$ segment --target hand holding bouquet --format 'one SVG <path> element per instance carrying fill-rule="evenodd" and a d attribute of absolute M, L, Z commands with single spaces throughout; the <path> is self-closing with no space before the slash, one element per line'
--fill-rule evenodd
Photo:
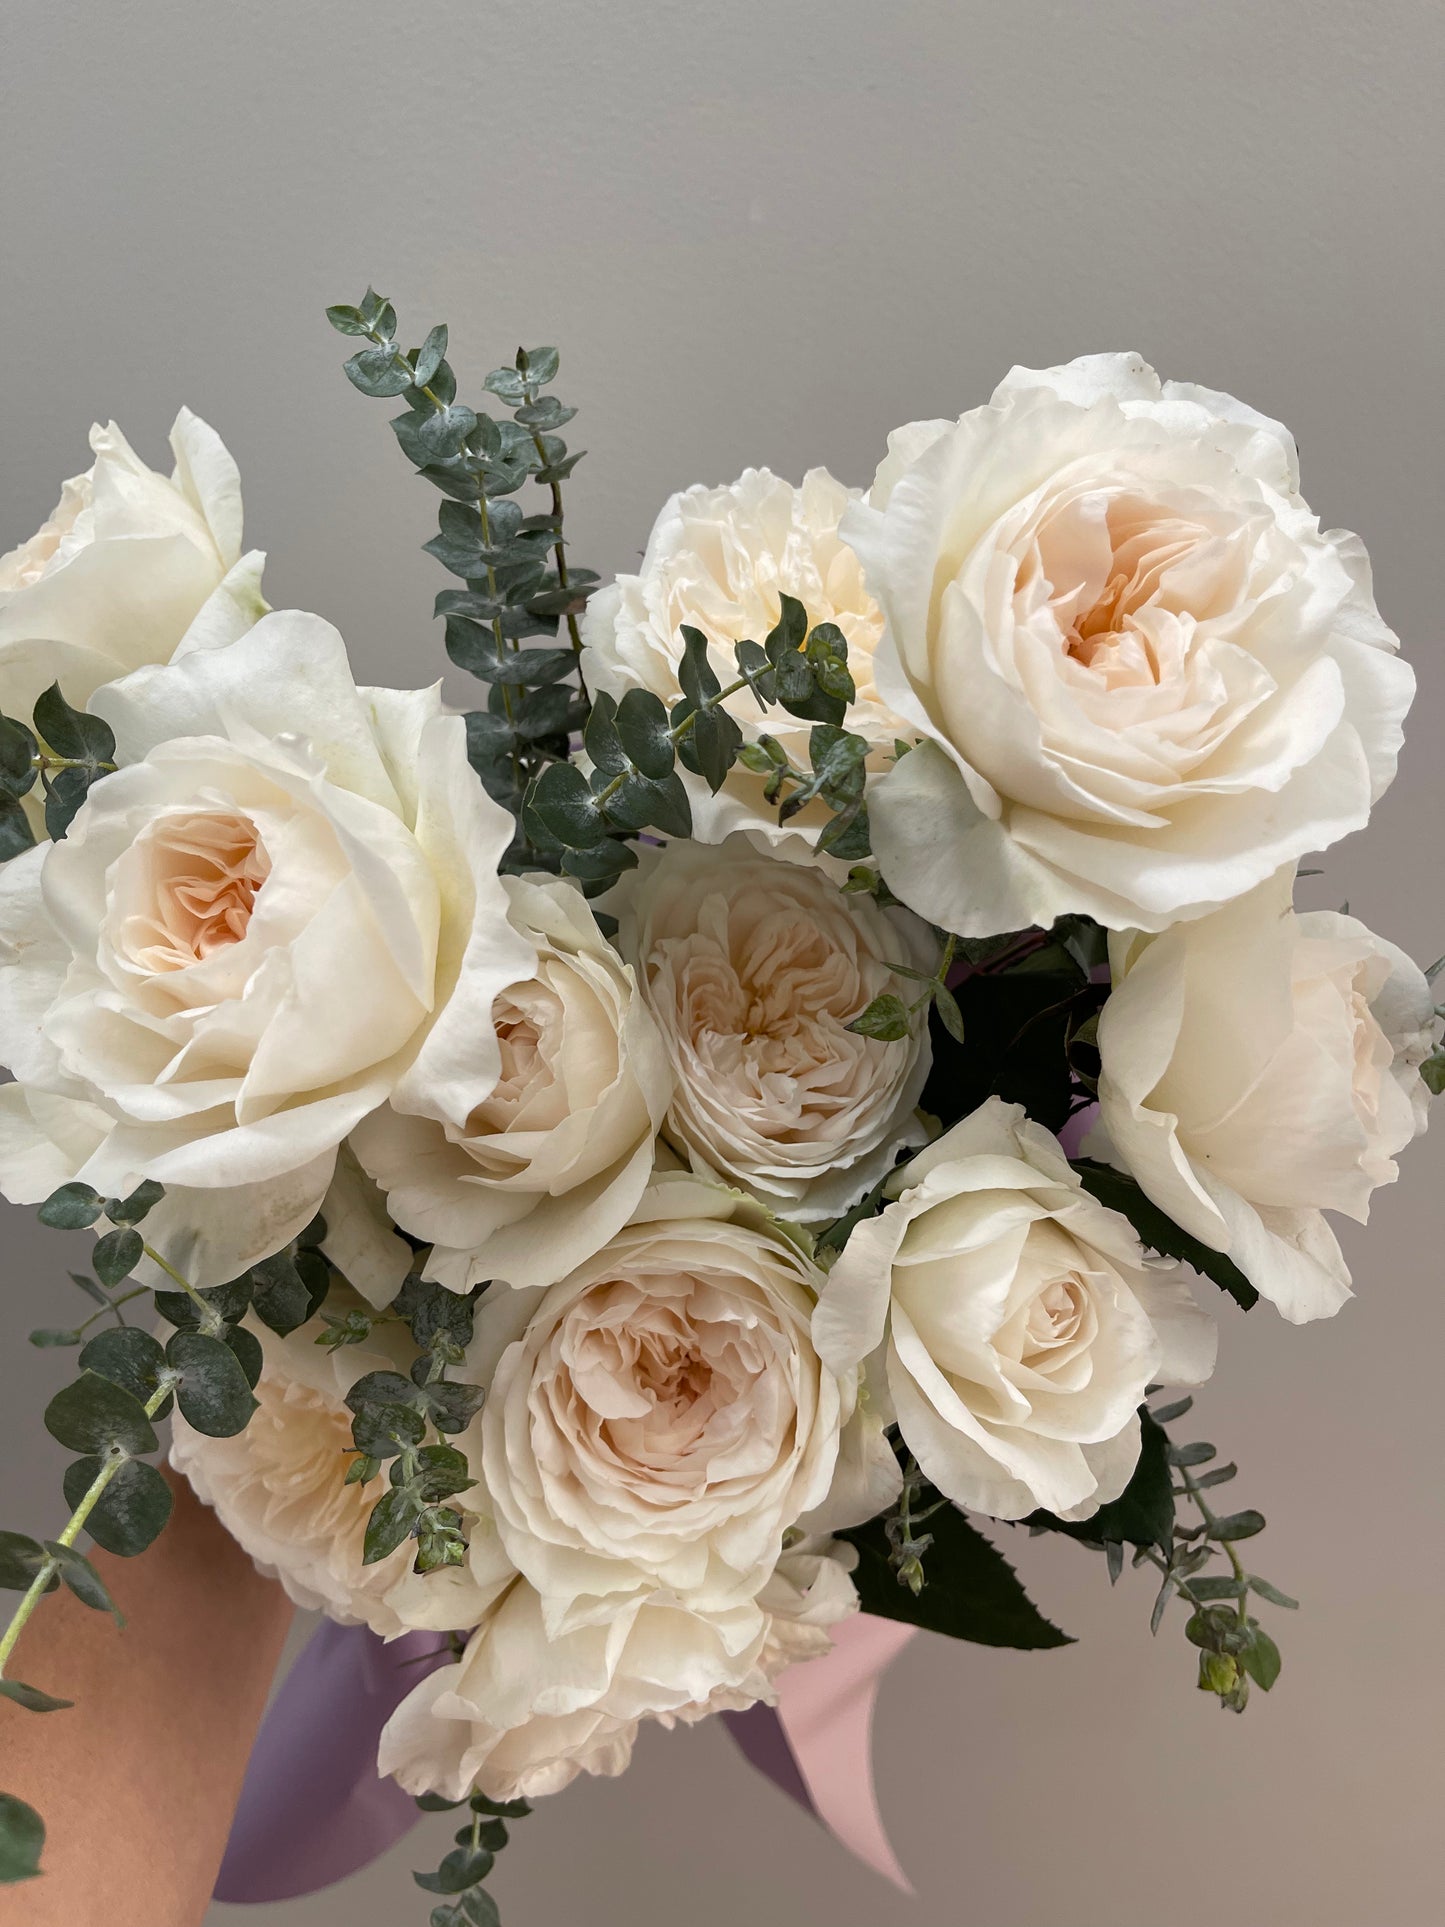
<path fill-rule="evenodd" d="M 146 470 L 112 427 L 43 530 L 0 564 L 0 1146 L 0 1188 L 54 1226 L 97 1229 L 85 1322 L 34 1340 L 81 1349 L 45 1423 L 74 1456 L 57 1540 L 0 1534 L 0 1581 L 20 1596 L 0 1649 L 0 1691 L 39 1714 L 64 1703 L 14 1676 L 16 1639 L 57 1582 L 104 1609 L 107 1590 L 77 1541 L 133 1556 L 165 1527 L 171 1495 L 149 1459 L 170 1416 L 172 1462 L 293 1600 L 388 1641 L 428 1633 L 434 1655 L 384 1726 L 377 1766 L 427 1805 L 466 1805 L 456 1850 L 424 1877 L 442 1927 L 496 1918 L 483 1884 L 510 1818 L 581 1773 L 620 1773 L 640 1728 L 771 1704 L 863 1614 L 999 1645 L 1061 1644 L 978 1519 L 1062 1534 L 1159 1574 L 1154 1625 L 1180 1599 L 1201 1687 L 1238 1712 L 1281 1666 L 1257 1604 L 1293 1605 L 1240 1554 L 1261 1516 L 1215 1507 L 1233 1468 L 1171 1430 L 1214 1365 L 1213 1293 L 1302 1322 L 1337 1312 L 1351 1287 L 1326 1211 L 1364 1218 L 1445 1074 L 1427 976 L 1353 918 L 1292 908 L 1298 861 L 1361 826 L 1393 775 L 1414 680 L 1375 608 L 1363 546 L 1310 514 L 1287 431 L 1229 396 L 1160 379 L 1129 354 L 1011 373 L 983 408 L 897 430 L 866 494 L 814 469 L 797 489 L 762 470 L 672 498 L 635 573 L 603 588 L 569 556 L 556 351 L 538 348 L 486 377 L 486 408 L 461 403 L 442 327 L 403 352 L 392 307 L 372 293 L 330 320 L 359 343 L 346 372 L 364 394 L 396 400 L 399 447 L 443 499 L 431 552 L 458 583 L 436 598 L 451 662 L 486 685 L 485 705 L 458 715 L 437 692 L 356 687 L 341 636 L 316 615 L 266 609 L 232 463 L 214 433 L 183 413 L 170 480 Z M 40 1818 L 0 1795 L 0 1880 L 37 1870 Z"/>

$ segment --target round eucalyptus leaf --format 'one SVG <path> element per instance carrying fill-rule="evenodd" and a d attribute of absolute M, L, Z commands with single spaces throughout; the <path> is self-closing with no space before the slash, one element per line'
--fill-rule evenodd
<path fill-rule="evenodd" d="M 167 1524 L 173 1507 L 173 1493 L 155 1466 L 133 1459 L 120 1466 L 86 1521 L 86 1528 L 97 1545 L 116 1556 L 133 1557 L 146 1550 Z M 66 1502 L 74 1509 L 88 1491 L 103 1463 L 99 1458 L 87 1457 L 75 1461 L 67 1468 L 62 1485 Z"/>
<path fill-rule="evenodd" d="M 129 1226 L 123 1226 L 106 1233 L 97 1240 L 92 1256 L 95 1272 L 101 1283 L 108 1288 L 115 1288 L 132 1274 L 143 1255 L 143 1241 L 140 1233 Z"/>
<path fill-rule="evenodd" d="M 14 1796 L 0 1792 L 0 1884 L 15 1884 L 33 1877 L 39 1873 L 39 1862 L 45 1839 L 45 1825 L 35 1810 Z"/>
<path fill-rule="evenodd" d="M 176 1395 L 183 1417 L 198 1431 L 210 1437 L 231 1437 L 244 1429 L 257 1405 L 238 1356 L 223 1340 L 196 1332 L 176 1332 L 166 1348 L 166 1360 L 181 1376 Z"/>
<path fill-rule="evenodd" d="M 260 1343 L 253 1333 L 243 1327 L 232 1326 L 226 1329 L 222 1335 L 223 1341 L 236 1356 L 248 1384 L 254 1390 L 263 1369 L 264 1357 Z"/>
<path fill-rule="evenodd" d="M 99 1196 L 90 1186 L 78 1182 L 62 1185 L 40 1205 L 37 1215 L 43 1224 L 56 1229 L 82 1229 L 94 1224 L 101 1215 L 102 1202 Z"/>
<path fill-rule="evenodd" d="M 131 1393 L 90 1370 L 54 1396 L 43 1415 L 47 1431 L 71 1451 L 88 1454 L 102 1453 L 115 1446 L 131 1454 L 146 1454 L 157 1450 L 158 1438 L 140 1400 Z"/>
<path fill-rule="evenodd" d="M 147 1332 L 135 1327 L 107 1328 L 84 1345 L 79 1358 L 82 1369 L 91 1371 L 119 1386 L 144 1403 L 148 1401 L 158 1388 L 166 1356 L 159 1342 Z M 169 1398 L 154 1416 L 161 1418 L 168 1416 L 172 1404 Z"/>

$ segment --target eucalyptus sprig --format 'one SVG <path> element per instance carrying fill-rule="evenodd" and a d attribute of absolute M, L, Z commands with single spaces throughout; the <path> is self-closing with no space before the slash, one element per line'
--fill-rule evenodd
<path fill-rule="evenodd" d="M 389 1462 L 388 1488 L 371 1508 L 364 1539 L 364 1564 L 375 1564 L 415 1538 L 414 1571 L 424 1573 L 464 1563 L 468 1547 L 462 1517 L 447 1501 L 476 1484 L 465 1453 L 446 1440 L 464 1431 L 483 1403 L 482 1387 L 448 1378 L 448 1369 L 462 1363 L 471 1337 L 476 1300 L 484 1286 L 464 1296 L 422 1278 L 417 1264 L 387 1314 L 407 1326 L 418 1349 L 408 1377 L 393 1371 L 374 1371 L 361 1377 L 348 1393 L 355 1455 L 344 1477 L 347 1484 L 369 1484 Z M 331 1346 L 359 1341 L 335 1322 L 317 1341 Z M 356 1320 L 370 1328 L 375 1316 Z M 426 1443 L 430 1431 L 437 1433 L 436 1442 Z"/>
<path fill-rule="evenodd" d="M 428 1927 L 499 1927 L 500 1914 L 495 1900 L 483 1886 L 509 1836 L 506 1823 L 527 1816 L 532 1810 L 527 1800 L 496 1801 L 476 1792 L 466 1801 L 450 1801 L 435 1795 L 420 1795 L 416 1804 L 425 1812 L 455 1811 L 465 1807 L 470 1815 L 454 1836 L 455 1844 L 435 1871 L 413 1873 L 416 1884 L 426 1892 L 446 1897 L 430 1914 Z"/>
<path fill-rule="evenodd" d="M 571 733 L 586 721 L 587 706 L 580 679 L 578 614 L 599 578 L 568 563 L 561 485 L 580 459 L 555 432 L 576 413 L 547 392 L 560 364 L 556 348 L 518 349 L 513 367 L 493 370 L 483 385 L 512 411 L 502 419 L 458 400 L 455 374 L 446 360 L 448 328 L 438 323 L 415 350 L 400 347 L 393 304 L 369 289 L 360 306 L 329 307 L 328 318 L 338 332 L 367 341 L 344 365 L 351 383 L 369 397 L 405 399 L 406 410 L 391 420 L 399 445 L 420 476 L 443 493 L 438 532 L 424 547 L 465 586 L 438 594 L 434 612 L 445 620 L 447 652 L 456 665 L 490 684 L 487 707 L 466 716 L 469 756 L 490 794 L 517 815 L 525 792 L 541 768 L 567 758 Z M 554 847 L 530 847 L 523 836 L 508 859 L 511 868 L 556 868 Z M 512 498 L 531 479 L 548 491 L 550 510 L 528 516 Z M 535 637 L 553 642 L 565 620 L 569 647 L 528 646 Z"/>
<path fill-rule="evenodd" d="M 561 762 L 548 766 L 532 781 L 522 807 L 522 826 L 533 847 L 552 851 L 564 872 L 578 879 L 590 895 L 604 891 L 638 860 L 629 840 L 644 831 L 681 838 L 692 835 L 692 809 L 677 764 L 703 779 L 715 794 L 736 762 L 757 768 L 759 755 L 770 773 L 767 794 L 784 822 L 817 796 L 834 815 L 819 837 L 819 848 L 846 857 L 867 852 L 864 798 L 866 742 L 839 727 L 856 690 L 846 664 L 846 641 L 833 623 L 810 628 L 805 608 L 794 597 L 782 595 L 780 619 L 762 644 L 744 639 L 733 645 L 737 677 L 725 686 L 711 664 L 707 637 L 689 624 L 681 627 L 680 698 L 669 711 L 654 693 L 637 687 L 616 701 L 602 692 L 594 698 L 582 740 L 589 768 Z M 811 771 L 797 772 L 785 757 L 777 764 L 761 745 L 748 745 L 725 703 L 746 688 L 765 706 L 774 705 L 815 725 L 810 732 Z M 785 779 L 792 777 L 798 786 L 785 794 Z"/>
<path fill-rule="evenodd" d="M 1267 1693 L 1282 1670 L 1278 1646 L 1249 1608 L 1253 1596 L 1290 1611 L 1299 1603 L 1259 1575 L 1247 1570 L 1237 1551 L 1240 1544 L 1265 1530 L 1265 1517 L 1253 1508 L 1218 1515 L 1204 1494 L 1236 1477 L 1236 1464 L 1214 1465 L 1216 1448 L 1204 1440 L 1168 1447 L 1168 1460 L 1180 1478 L 1173 1495 L 1188 1500 L 1200 1517 L 1197 1526 L 1176 1525 L 1168 1553 L 1153 1545 L 1136 1548 L 1134 1565 L 1151 1564 L 1163 1575 L 1151 1618 L 1151 1631 L 1157 1632 L 1171 1598 L 1176 1595 L 1191 1608 L 1184 1635 L 1199 1651 L 1198 1688 L 1217 1696 L 1223 1708 L 1243 1712 L 1253 1684 Z M 1154 1413 L 1155 1423 L 1163 1426 L 1187 1414 L 1194 1401 L 1187 1397 Z M 1206 1573 L 1202 1569 L 1221 1553 L 1227 1558 L 1229 1573 Z"/>

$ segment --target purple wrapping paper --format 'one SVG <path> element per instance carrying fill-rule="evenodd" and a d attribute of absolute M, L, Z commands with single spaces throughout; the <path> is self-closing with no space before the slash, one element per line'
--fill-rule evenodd
<path fill-rule="evenodd" d="M 266 1903 L 316 1892 L 380 1857 L 421 1817 L 411 1797 L 375 1771 L 379 1736 L 392 1711 L 431 1667 L 447 1658 L 447 1641 L 441 1634 L 410 1634 L 387 1645 L 363 1627 L 341 1627 L 328 1621 L 321 1625 L 293 1665 L 265 1717 L 253 1750 L 215 1891 L 216 1899 L 236 1903 Z"/>

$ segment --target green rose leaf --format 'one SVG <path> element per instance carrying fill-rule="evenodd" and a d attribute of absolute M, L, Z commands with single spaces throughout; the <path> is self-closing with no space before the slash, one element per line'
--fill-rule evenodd
<path fill-rule="evenodd" d="M 54 1396 L 43 1414 L 46 1428 L 62 1445 L 77 1453 L 98 1454 L 115 1447 L 129 1454 L 148 1454 L 158 1449 L 159 1440 L 140 1400 L 121 1387 L 88 1370 Z"/>
<path fill-rule="evenodd" d="M 166 1349 L 166 1360 L 181 1375 L 176 1396 L 182 1415 L 195 1430 L 211 1437 L 229 1437 L 243 1431 L 257 1405 L 241 1363 L 234 1351 L 221 1339 L 196 1332 L 175 1332 Z"/>
<path fill-rule="evenodd" d="M 1140 1408 L 1141 1452 L 1130 1481 L 1120 1496 L 1083 1521 L 1061 1521 L 1048 1512 L 1036 1511 L 1023 1522 L 1028 1526 L 1057 1532 L 1097 1548 L 1109 1543 L 1157 1546 L 1167 1552 L 1173 1541 L 1175 1510 L 1168 1435 L 1146 1410 Z"/>
<path fill-rule="evenodd" d="M 146 1550 L 167 1524 L 173 1507 L 173 1494 L 156 1467 L 139 1460 L 130 1460 L 117 1470 L 87 1520 L 85 1529 L 102 1549 L 120 1557 L 133 1557 Z M 104 1463 L 98 1457 L 88 1457 L 73 1461 L 64 1474 L 63 1490 L 66 1503 L 74 1510 L 89 1489 Z"/>
<path fill-rule="evenodd" d="M 924 1556 L 925 1585 L 917 1595 L 900 1583 L 890 1563 L 890 1548 L 882 1519 L 841 1535 L 857 1547 L 861 1558 L 854 1576 L 863 1611 L 977 1643 L 1023 1649 L 1045 1649 L 1072 1643 L 1072 1639 L 1041 1616 L 1003 1555 L 955 1508 L 948 1505 L 928 1522 L 933 1542 Z"/>
<path fill-rule="evenodd" d="M 0 1793 L 0 1884 L 16 1884 L 39 1874 L 39 1861 L 45 1838 L 44 1824 L 37 1812 L 15 1796 Z"/>
<path fill-rule="evenodd" d="M 1089 1194 L 1127 1218 L 1145 1246 L 1186 1263 L 1226 1291 L 1244 1309 L 1249 1309 L 1258 1301 L 1258 1293 L 1228 1255 L 1214 1250 L 1187 1234 L 1151 1202 L 1133 1179 L 1104 1163 L 1089 1159 L 1076 1159 L 1072 1164 Z"/>

